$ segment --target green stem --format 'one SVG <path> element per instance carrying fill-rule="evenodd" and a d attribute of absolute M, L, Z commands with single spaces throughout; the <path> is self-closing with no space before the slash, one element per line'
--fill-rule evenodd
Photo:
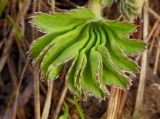
<path fill-rule="evenodd" d="M 101 4 L 99 0 L 91 0 L 91 9 L 94 14 L 95 14 L 96 18 L 101 19 L 102 19 L 102 11 Z"/>

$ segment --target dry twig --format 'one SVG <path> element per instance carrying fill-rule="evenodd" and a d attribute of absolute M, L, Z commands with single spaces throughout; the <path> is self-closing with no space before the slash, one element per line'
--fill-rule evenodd
<path fill-rule="evenodd" d="M 139 114 L 142 109 L 143 100 L 143 96 L 145 84 L 146 75 L 147 63 L 147 59 L 148 55 L 147 50 L 145 51 L 144 52 L 142 56 L 141 71 L 139 84 L 138 89 L 136 101 L 135 108 L 133 116 L 134 119 L 137 115 L 138 114 Z M 144 13 L 143 20 L 144 18 L 143 37 L 143 38 L 146 43 L 146 38 L 148 34 L 149 19 L 148 10 L 147 11 L 148 7 L 148 0 L 145 1 L 144 9 Z"/>
<path fill-rule="evenodd" d="M 51 105 L 52 94 L 53 88 L 53 81 L 49 82 L 47 94 L 45 103 L 42 115 L 41 119 L 48 119 L 49 112 Z"/>
<path fill-rule="evenodd" d="M 66 95 L 68 89 L 67 85 L 65 85 L 63 91 L 62 91 L 60 99 L 57 105 L 57 107 L 54 113 L 53 114 L 52 119 L 57 119 L 58 116 L 61 109 L 62 104 Z"/>
<path fill-rule="evenodd" d="M 152 15 L 160 22 L 160 15 L 159 15 L 152 9 L 148 7 L 147 8 L 149 13 Z"/>
<path fill-rule="evenodd" d="M 158 37 L 158 45 L 157 49 L 156 58 L 154 66 L 153 74 L 155 74 L 156 76 L 157 72 L 158 65 L 160 54 L 160 37 Z"/>
<path fill-rule="evenodd" d="M 39 83 L 39 68 L 36 64 L 34 67 L 34 104 L 35 108 L 34 106 L 35 112 L 35 117 L 36 119 L 40 119 L 40 114 L 41 116 L 40 111 L 40 96 Z"/>

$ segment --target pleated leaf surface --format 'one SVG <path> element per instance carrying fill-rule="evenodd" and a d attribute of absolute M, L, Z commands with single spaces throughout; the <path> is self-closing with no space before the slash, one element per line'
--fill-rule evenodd
<path fill-rule="evenodd" d="M 132 60 L 128 58 L 128 55 L 133 55 L 143 51 L 145 48 L 145 43 L 137 39 L 130 39 L 129 36 L 131 34 L 136 30 L 136 25 L 124 22 L 108 20 L 103 20 L 95 18 L 95 15 L 89 10 L 85 8 L 79 8 L 81 9 L 72 10 L 68 12 L 62 13 L 46 14 L 48 13 L 39 13 L 33 17 L 32 21 L 35 26 L 46 34 L 35 40 L 31 45 L 29 52 L 30 56 L 34 61 L 40 65 L 41 70 L 41 74 L 44 79 L 51 80 L 55 80 L 59 75 L 61 73 L 64 66 L 67 62 L 71 61 L 71 64 L 66 76 L 66 82 L 71 92 L 78 96 L 86 96 L 90 94 L 103 99 L 108 91 L 106 85 L 118 87 L 123 89 L 127 89 L 129 87 L 131 80 L 127 77 L 126 72 L 127 72 L 133 75 L 138 71 L 137 64 Z"/>

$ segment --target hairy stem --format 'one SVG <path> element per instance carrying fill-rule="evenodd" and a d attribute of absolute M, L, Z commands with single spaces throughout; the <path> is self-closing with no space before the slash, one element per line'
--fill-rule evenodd
<path fill-rule="evenodd" d="M 102 13 L 101 4 L 99 0 L 91 0 L 91 9 L 92 11 L 98 19 L 102 19 Z"/>

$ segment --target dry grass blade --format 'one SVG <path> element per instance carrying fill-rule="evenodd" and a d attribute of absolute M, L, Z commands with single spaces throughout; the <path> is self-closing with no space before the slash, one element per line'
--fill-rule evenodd
<path fill-rule="evenodd" d="M 0 60 L 0 72 L 2 72 L 3 67 L 4 67 L 9 56 L 9 51 L 11 46 L 13 42 L 13 40 L 11 40 L 14 34 L 13 31 L 14 31 L 13 29 L 8 39 L 8 41 L 6 41 L 5 46 L 6 46 L 4 50 L 3 51 L 3 55 L 2 53 L 3 56 Z"/>
<path fill-rule="evenodd" d="M 57 107 L 55 111 L 55 113 L 53 113 L 52 118 L 53 119 L 57 119 L 61 108 L 63 102 L 67 92 L 68 88 L 66 85 L 65 86 L 61 94 L 61 96 L 59 102 L 58 101 Z"/>
<path fill-rule="evenodd" d="M 149 13 L 152 15 L 160 22 L 160 15 L 159 15 L 152 9 L 148 7 L 149 8 L 147 8 Z"/>
<path fill-rule="evenodd" d="M 50 109 L 52 96 L 53 86 L 53 81 L 52 81 L 50 82 L 49 82 L 47 94 L 45 103 L 42 115 L 41 119 L 48 119 Z M 51 4 L 51 8 L 52 12 L 55 12 L 55 0 L 52 0 Z"/>
<path fill-rule="evenodd" d="M 126 91 L 123 91 L 122 94 L 120 101 L 119 108 L 117 113 L 118 115 L 118 119 L 120 119 L 122 116 L 123 109 L 125 104 L 128 93 L 127 89 Z"/>
<path fill-rule="evenodd" d="M 34 71 L 34 105 L 35 117 L 36 119 L 40 119 L 41 114 L 40 99 L 40 83 L 39 79 L 40 81 L 39 74 L 39 68 L 37 64 L 35 64 Z M 40 10 L 41 5 L 39 3 L 37 7 L 37 1 L 38 3 L 41 2 L 37 0 L 33 0 L 33 7 L 32 12 L 35 13 L 35 12 Z M 38 31 L 36 29 L 32 28 L 32 39 L 34 40 L 38 35 Z"/>
<path fill-rule="evenodd" d="M 7 60 L 9 56 L 9 52 L 11 47 L 14 40 L 12 40 L 13 36 L 15 35 L 14 32 L 14 28 L 12 28 L 11 32 L 8 38 L 8 40 L 6 40 L 5 44 L 5 48 L 4 48 L 2 56 L 3 56 L 0 60 L 0 72 L 1 72 L 6 63 Z M 24 2 L 21 11 L 20 9 L 16 19 L 16 24 L 17 24 L 23 20 L 25 15 L 26 15 L 27 12 L 29 8 L 31 1 L 32 0 L 25 0 Z"/>
<path fill-rule="evenodd" d="M 35 117 L 36 119 L 40 119 L 40 94 L 39 85 L 40 87 L 39 82 L 39 68 L 36 64 L 34 67 L 35 67 L 34 70 L 34 104 L 35 108 L 34 106 L 35 112 Z"/>
<path fill-rule="evenodd" d="M 157 49 L 156 58 L 154 66 L 153 74 L 155 74 L 156 76 L 157 72 L 158 65 L 160 54 L 160 37 L 158 37 L 158 45 Z"/>
<path fill-rule="evenodd" d="M 156 29 L 159 27 L 159 21 L 157 20 L 154 24 L 147 38 L 146 37 L 146 42 L 150 42 L 149 41 L 151 38 Z"/>
<path fill-rule="evenodd" d="M 18 81 L 17 78 L 16 71 L 13 61 L 10 59 L 8 59 L 7 63 L 8 67 L 11 77 L 15 90 L 16 88 L 18 83 L 16 82 Z"/>
<path fill-rule="evenodd" d="M 107 115 L 106 119 L 118 119 L 119 115 L 118 114 L 120 104 L 121 98 L 122 90 L 117 88 L 112 87 L 111 90 L 111 94 L 109 100 L 109 102 L 107 110 Z"/>
<path fill-rule="evenodd" d="M 30 82 L 27 86 L 23 92 L 19 97 L 18 99 L 18 103 L 17 107 L 18 109 L 25 106 L 26 104 L 29 100 L 32 94 L 33 86 L 33 81 L 30 81 Z M 5 114 L 3 117 L 3 119 L 12 119 L 12 117 L 14 110 L 14 104 Z"/>
<path fill-rule="evenodd" d="M 41 119 L 48 119 L 48 117 L 50 109 L 52 96 L 53 86 L 53 81 L 49 82 L 47 94 L 45 103 L 42 115 Z"/>
<path fill-rule="evenodd" d="M 27 68 L 28 64 L 28 63 L 27 61 L 23 69 L 21 74 L 19 83 L 17 88 L 15 100 L 14 105 L 13 114 L 12 119 L 15 119 L 16 117 L 17 111 L 18 99 L 19 95 L 20 91 L 19 93 L 20 89 L 24 75 L 25 72 Z"/>
<path fill-rule="evenodd" d="M 155 39 L 158 39 L 160 31 L 160 24 L 159 24 L 156 29 L 156 30 L 152 36 L 152 38 L 149 49 L 149 52 L 152 53 L 154 48 L 155 43 L 157 40 Z"/>

